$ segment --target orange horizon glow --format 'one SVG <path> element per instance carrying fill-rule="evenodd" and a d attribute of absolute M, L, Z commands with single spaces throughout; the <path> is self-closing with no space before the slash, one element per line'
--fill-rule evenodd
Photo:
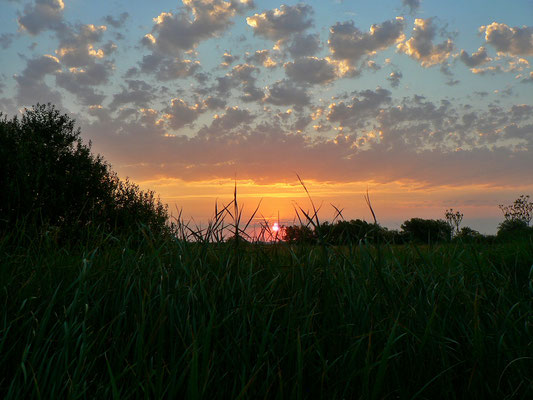
<path fill-rule="evenodd" d="M 418 182 L 398 181 L 385 183 L 373 182 L 320 182 L 312 180 L 304 180 L 315 207 L 319 208 L 320 220 L 332 220 L 338 216 L 337 209 L 341 211 L 344 219 L 364 219 L 371 222 L 372 217 L 364 199 L 367 189 L 379 222 L 393 229 L 398 229 L 401 222 L 414 217 L 438 219 L 443 217 L 446 209 L 453 208 L 464 213 L 466 223 L 473 222 L 473 228 L 479 219 L 485 221 L 477 228 L 488 233 L 494 233 L 498 223 L 503 218 L 497 205 L 510 203 L 520 195 L 533 192 L 533 185 L 525 185 L 519 188 L 512 186 L 471 185 L 467 186 L 428 186 Z M 248 219 L 259 204 L 259 209 L 252 222 L 258 225 L 266 223 L 271 227 L 276 223 L 283 225 L 299 224 L 296 210 L 309 212 L 314 208 L 304 188 L 298 181 L 263 184 L 247 180 L 224 179 L 205 181 L 187 181 L 171 178 L 161 178 L 140 181 L 136 181 L 143 190 L 153 190 L 160 198 L 162 202 L 168 204 L 170 213 L 175 216 L 181 211 L 183 217 L 199 223 L 207 221 L 214 215 L 215 203 L 219 207 L 230 203 L 233 199 L 234 189 L 237 184 L 237 199 L 244 218 Z"/>

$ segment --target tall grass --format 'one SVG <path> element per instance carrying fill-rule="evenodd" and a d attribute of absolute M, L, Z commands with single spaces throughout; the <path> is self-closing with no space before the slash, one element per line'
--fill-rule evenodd
<path fill-rule="evenodd" d="M 25 236 L 22 226 L 0 237 L 0 397 L 7 399 L 36 398 L 316 398 L 427 398 L 531 398 L 533 370 L 532 282 L 533 244 L 527 241 L 493 246 L 453 244 L 431 247 L 354 245 L 341 247 L 308 245 L 228 243 L 197 239 L 216 234 L 213 225 L 195 240 L 158 238 L 142 227 L 129 236 L 115 237 L 93 230 L 84 242 L 70 248 L 59 246 L 51 234 L 35 238 Z"/>

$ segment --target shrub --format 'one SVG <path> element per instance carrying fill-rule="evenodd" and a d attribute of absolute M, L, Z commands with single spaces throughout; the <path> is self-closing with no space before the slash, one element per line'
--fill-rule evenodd
<path fill-rule="evenodd" d="M 326 242 L 339 245 L 347 245 L 363 241 L 374 242 L 383 237 L 384 228 L 375 223 L 370 223 L 360 219 L 345 221 L 338 221 L 333 224 L 327 223 L 327 222 L 321 225 L 318 231 L 318 236 L 320 237 Z"/>
<path fill-rule="evenodd" d="M 283 240 L 288 242 L 295 243 L 310 243 L 316 240 L 316 237 L 313 231 L 308 226 L 302 225 L 299 226 L 296 225 L 284 227 L 283 232 Z"/>
<path fill-rule="evenodd" d="M 405 221 L 401 226 L 402 230 L 413 240 L 425 243 L 431 243 L 450 240 L 452 233 L 452 228 L 446 221 L 416 218 Z"/>
<path fill-rule="evenodd" d="M 478 242 L 484 240 L 485 238 L 482 234 L 475 230 L 469 227 L 462 227 L 455 236 L 454 239 L 465 242 L 474 242 L 472 241 Z"/>
<path fill-rule="evenodd" d="M 513 240 L 518 239 L 522 237 L 526 237 L 533 234 L 533 228 L 528 227 L 527 222 L 521 219 L 507 219 L 498 225 L 498 230 L 497 235 L 498 239 L 509 240 Z"/>
<path fill-rule="evenodd" d="M 121 181 L 101 156 L 94 156 L 89 145 L 84 144 L 80 136 L 80 130 L 75 128 L 74 120 L 62 114 L 52 105 L 38 105 L 26 110 L 21 118 L 0 116 L 0 226 L 8 229 L 22 219 L 28 224 L 39 229 L 52 226 L 69 235 L 77 232 L 80 228 L 95 224 L 106 230 L 115 232 L 126 229 L 132 224 L 142 223 L 154 231 L 166 230 L 167 210 L 154 196 L 153 192 L 142 192 L 137 185 L 127 181 Z"/>

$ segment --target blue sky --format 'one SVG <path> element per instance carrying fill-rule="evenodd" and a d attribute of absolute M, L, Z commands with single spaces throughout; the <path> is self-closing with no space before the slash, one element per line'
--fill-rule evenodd
<path fill-rule="evenodd" d="M 402 188 L 412 195 L 409 201 L 418 210 L 427 209 L 428 191 L 440 192 L 449 205 L 472 209 L 476 218 L 495 218 L 495 213 L 483 211 L 487 201 L 508 202 L 533 188 L 533 68 L 533 0 L 497 1 L 437 1 L 423 0 L 274 2 L 245 0 L 123 1 L 0 0 L 0 111 L 11 116 L 38 102 L 51 102 L 75 117 L 84 135 L 120 174 L 152 187 L 180 203 L 179 192 L 191 197 L 215 181 L 228 182 L 237 177 L 256 186 L 253 195 L 270 195 L 278 183 L 293 185 L 296 171 L 318 188 L 330 185 L 323 198 L 341 193 L 361 194 L 354 187 L 372 186 L 386 209 L 390 192 Z M 350 204 L 349 195 L 337 199 Z"/>

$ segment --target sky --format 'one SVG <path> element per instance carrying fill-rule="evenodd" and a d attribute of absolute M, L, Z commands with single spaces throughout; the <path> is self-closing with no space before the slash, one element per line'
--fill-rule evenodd
<path fill-rule="evenodd" d="M 380 224 L 396 229 L 411 217 L 443 218 L 446 209 L 460 210 L 464 215 L 464 224 L 485 233 L 494 233 L 503 217 L 498 204 L 510 204 L 521 194 L 533 194 L 533 0 L 499 1 L 495 0 L 447 1 L 417 0 L 280 2 L 253 0 L 112 1 L 50 0 L 0 0 L 0 112 L 12 116 L 37 103 L 52 103 L 76 119 L 84 140 L 92 142 L 93 151 L 102 155 L 120 175 L 158 193 L 173 213 L 177 212 L 201 225 L 213 215 L 214 205 L 231 200 L 236 181 L 240 203 L 250 212 L 262 201 L 258 216 L 267 220 L 294 223 L 294 207 L 311 207 L 297 176 L 303 180 L 325 221 L 337 215 L 334 206 L 348 219 L 372 219 L 363 196 L 368 191 Z"/>

